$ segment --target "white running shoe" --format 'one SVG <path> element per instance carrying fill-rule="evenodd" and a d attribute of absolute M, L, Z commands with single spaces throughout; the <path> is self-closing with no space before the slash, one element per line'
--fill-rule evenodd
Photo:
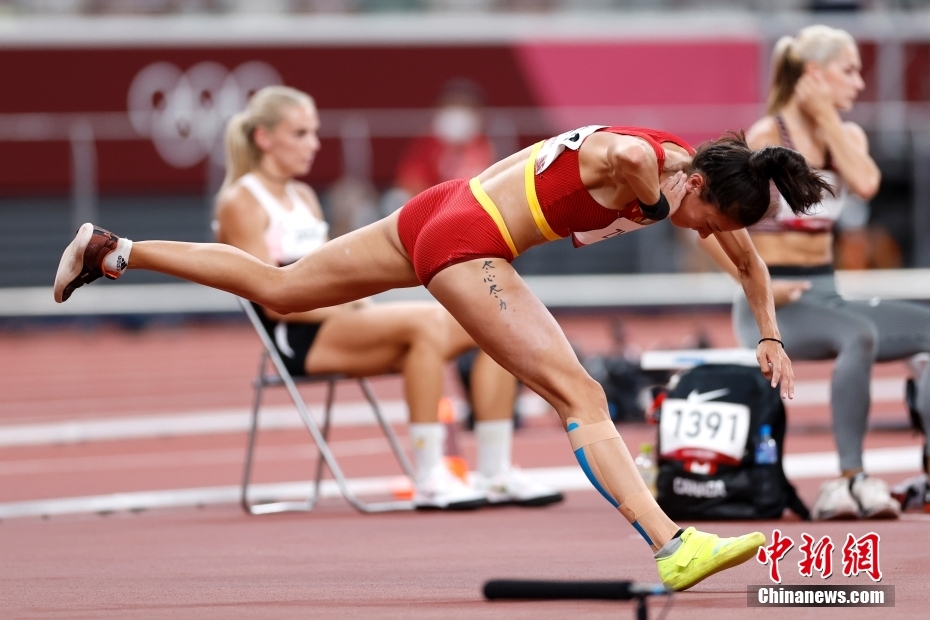
<path fill-rule="evenodd" d="M 413 501 L 417 509 L 426 510 L 432 509 L 445 510 L 463 510 L 481 507 L 488 503 L 486 494 L 466 484 L 456 476 L 444 465 L 437 465 L 427 477 L 415 485 Z"/>
<path fill-rule="evenodd" d="M 811 512 L 813 520 L 832 520 L 855 519 L 859 517 L 860 513 L 859 505 L 853 497 L 850 491 L 850 481 L 846 477 L 824 482 L 821 486 L 819 495 Z"/>
<path fill-rule="evenodd" d="M 507 470 L 499 473 L 491 478 L 487 478 L 479 473 L 474 474 L 473 479 L 476 489 L 486 492 L 488 501 L 491 505 L 514 504 L 525 506 L 543 506 L 563 501 L 564 497 L 562 493 L 543 484 L 533 479 L 516 467 L 511 467 Z"/>
<path fill-rule="evenodd" d="M 108 272 L 104 266 L 104 260 L 109 253 L 117 249 L 120 238 L 110 232 L 86 222 L 78 230 L 75 237 L 63 253 L 56 275 L 53 292 L 55 301 L 61 304 L 69 298 L 74 290 L 103 276 L 112 279 L 117 279 L 122 271 Z M 123 262 L 121 269 L 126 268 Z"/>
<path fill-rule="evenodd" d="M 901 509 L 899 502 L 892 497 L 886 483 L 880 479 L 860 474 L 853 478 L 850 488 L 852 496 L 859 504 L 862 518 L 877 519 L 898 519 Z"/>

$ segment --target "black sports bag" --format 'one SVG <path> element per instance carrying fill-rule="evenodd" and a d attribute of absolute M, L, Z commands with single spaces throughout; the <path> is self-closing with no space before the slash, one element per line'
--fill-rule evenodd
<path fill-rule="evenodd" d="M 786 421 L 785 410 L 777 389 L 773 389 L 757 368 L 735 365 L 702 365 L 682 374 L 663 402 L 659 420 L 657 501 L 669 517 L 678 520 L 743 520 L 780 518 L 786 506 L 806 520 L 810 519 L 809 512 L 784 474 L 782 460 Z M 756 464 L 756 447 L 763 425 L 768 425 L 777 446 L 777 458 L 770 464 Z"/>

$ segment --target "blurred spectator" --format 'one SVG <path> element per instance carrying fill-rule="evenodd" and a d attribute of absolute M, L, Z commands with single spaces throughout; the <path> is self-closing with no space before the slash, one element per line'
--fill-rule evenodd
<path fill-rule="evenodd" d="M 371 141 L 368 126 L 364 118 L 352 116 L 344 120 L 340 128 L 343 163 L 343 175 L 330 187 L 326 202 L 326 215 L 331 224 L 330 236 L 334 238 L 362 227 L 380 219 L 378 192 L 371 180 L 371 166 L 372 158 Z"/>
<path fill-rule="evenodd" d="M 453 79 L 445 85 L 438 101 L 431 127 L 431 134 L 417 139 L 412 142 L 398 166 L 395 185 L 404 192 L 406 199 L 424 190 L 447 180 L 473 177 L 494 162 L 494 149 L 485 131 L 482 111 L 483 97 L 480 87 L 472 81 L 464 79 Z"/>

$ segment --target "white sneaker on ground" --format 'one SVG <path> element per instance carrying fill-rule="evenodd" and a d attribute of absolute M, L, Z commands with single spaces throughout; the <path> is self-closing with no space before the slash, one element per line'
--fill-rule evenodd
<path fill-rule="evenodd" d="M 488 501 L 485 493 L 466 484 L 455 476 L 444 464 L 437 466 L 422 480 L 415 485 L 413 501 L 417 509 L 426 510 L 463 510 L 476 508 L 486 505 Z"/>
<path fill-rule="evenodd" d="M 488 479 L 479 473 L 474 474 L 473 478 L 474 484 L 477 489 L 486 493 L 488 501 L 491 505 L 514 504 L 525 506 L 544 506 L 562 501 L 564 497 L 562 493 L 533 479 L 516 467 L 510 468 Z"/>
<path fill-rule="evenodd" d="M 860 514 L 859 505 L 853 497 L 850 491 L 850 481 L 846 477 L 824 482 L 821 486 L 819 495 L 811 512 L 813 520 L 831 520 L 854 519 L 858 518 Z"/>
<path fill-rule="evenodd" d="M 895 519 L 899 517 L 901 510 L 901 506 L 891 495 L 887 484 L 881 479 L 860 474 L 852 479 L 850 486 L 851 494 L 860 506 L 862 517 L 872 519 Z"/>

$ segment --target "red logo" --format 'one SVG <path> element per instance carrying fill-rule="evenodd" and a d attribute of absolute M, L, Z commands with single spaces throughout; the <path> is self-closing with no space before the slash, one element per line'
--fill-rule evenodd
<path fill-rule="evenodd" d="M 826 579 L 832 575 L 832 553 L 834 548 L 834 544 L 829 536 L 825 536 L 814 544 L 814 538 L 803 532 L 802 537 L 803 543 L 799 549 L 805 557 L 798 563 L 801 576 L 812 577 L 814 569 L 821 573 L 821 578 Z"/>
<path fill-rule="evenodd" d="M 879 564 L 879 548 L 880 538 L 877 533 L 871 532 L 857 539 L 851 534 L 847 534 L 846 542 L 843 547 L 843 575 L 849 577 L 855 576 L 864 571 L 875 583 L 883 579 Z"/>
<path fill-rule="evenodd" d="M 773 540 L 772 544 L 766 547 L 760 547 L 757 554 L 757 560 L 764 565 L 770 563 L 770 577 L 773 582 L 777 583 L 781 583 L 781 579 L 778 567 L 778 563 L 794 545 L 794 541 L 790 537 L 782 536 L 780 530 L 773 530 Z"/>
<path fill-rule="evenodd" d="M 879 550 L 880 536 L 876 533 L 870 532 L 858 538 L 849 532 L 842 549 L 843 577 L 853 577 L 865 572 L 875 583 L 881 581 L 882 577 L 879 560 Z M 804 532 L 799 550 L 804 557 L 798 562 L 800 576 L 812 577 L 815 571 L 820 573 L 821 579 L 828 579 L 833 573 L 832 557 L 835 546 L 830 536 L 825 536 L 818 540 Z M 773 530 L 772 543 L 767 546 L 759 546 L 756 558 L 762 565 L 769 565 L 770 579 L 775 583 L 782 583 L 778 562 L 784 558 L 794 545 L 794 541 L 777 530 Z"/>

